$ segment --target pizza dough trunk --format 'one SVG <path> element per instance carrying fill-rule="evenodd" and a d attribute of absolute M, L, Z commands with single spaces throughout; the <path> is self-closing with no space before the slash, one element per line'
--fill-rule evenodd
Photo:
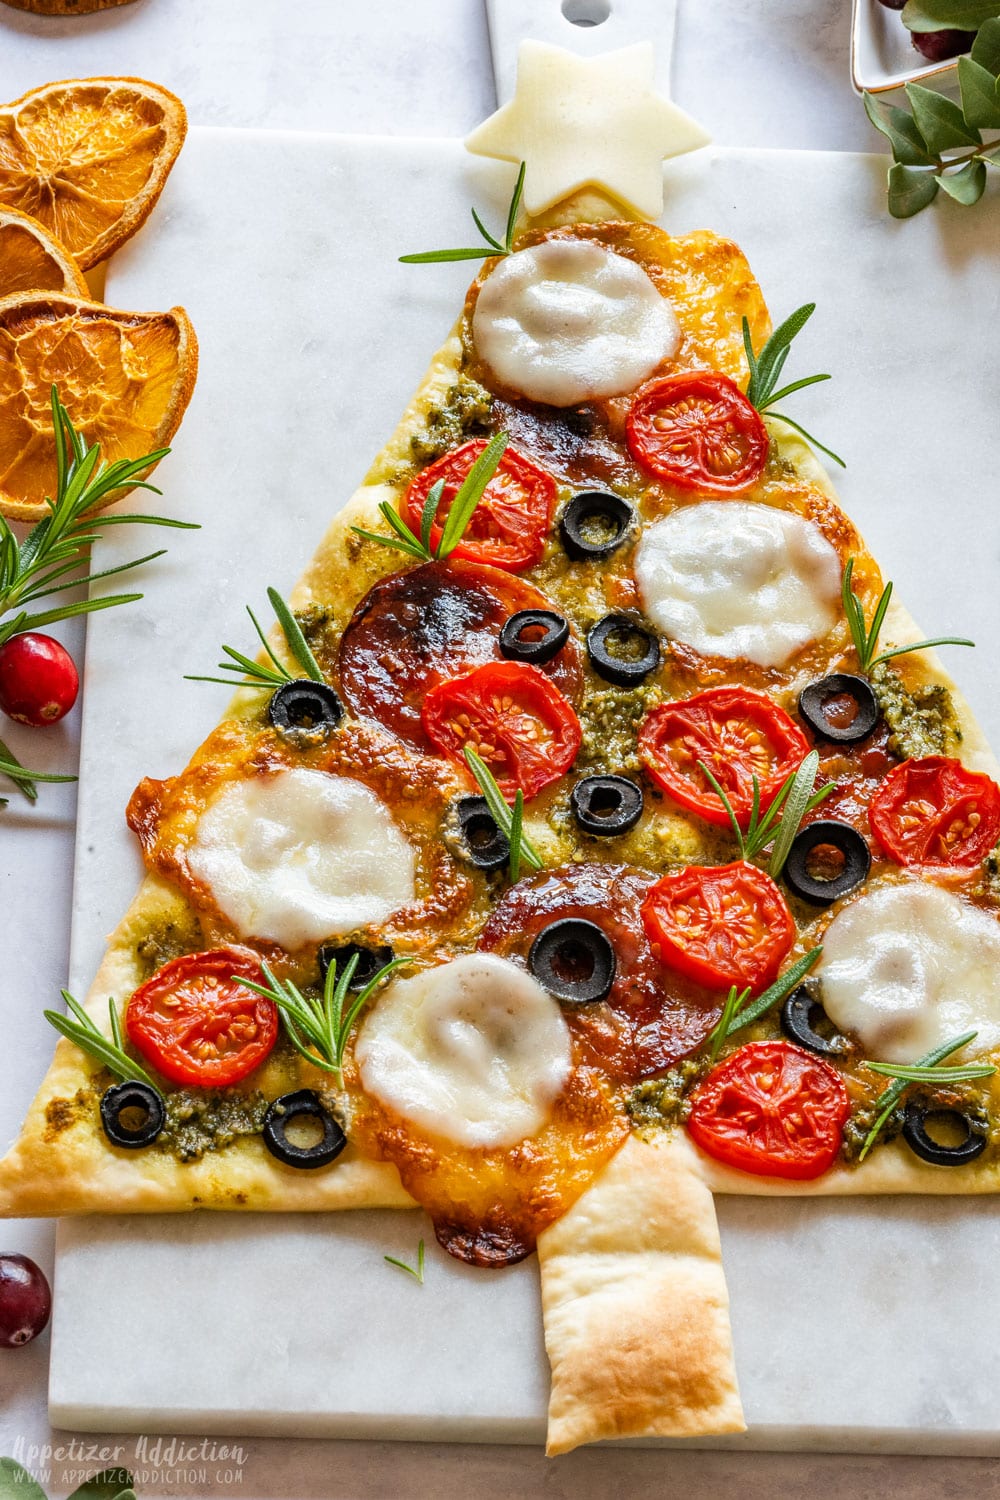
<path fill-rule="evenodd" d="M 547 1453 L 554 1456 L 595 1440 L 649 1435 L 676 1437 L 737 1432 L 745 1429 L 735 1373 L 727 1291 L 712 1192 L 705 1185 L 695 1153 L 684 1135 L 648 1142 L 633 1136 L 566 1215 L 541 1235 L 538 1246 L 545 1338 L 551 1373 Z"/>

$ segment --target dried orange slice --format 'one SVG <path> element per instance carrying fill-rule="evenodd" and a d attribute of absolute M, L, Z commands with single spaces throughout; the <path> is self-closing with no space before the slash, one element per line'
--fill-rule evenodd
<path fill-rule="evenodd" d="M 0 295 L 7 296 L 26 291 L 56 291 L 86 298 L 89 294 L 87 284 L 78 265 L 61 244 L 50 236 L 38 221 L 14 209 L 0 207 Z"/>
<path fill-rule="evenodd" d="M 186 133 L 186 113 L 180 100 L 160 86 L 132 78 L 100 78 L 50 83 L 0 108 L 0 205 L 16 208 L 36 218 L 65 246 L 85 271 L 108 256 L 140 227 L 155 204 Z"/>
<path fill-rule="evenodd" d="M 45 497 L 55 495 L 57 479 L 50 395 L 54 383 L 76 428 L 89 443 L 101 443 L 103 459 L 136 458 L 169 442 L 179 424 L 191 394 L 197 369 L 197 342 L 191 323 L 182 307 L 163 313 L 138 313 L 116 310 L 77 297 L 32 293 L 0 299 L 0 512 L 11 519 L 36 520 L 46 514 Z"/>

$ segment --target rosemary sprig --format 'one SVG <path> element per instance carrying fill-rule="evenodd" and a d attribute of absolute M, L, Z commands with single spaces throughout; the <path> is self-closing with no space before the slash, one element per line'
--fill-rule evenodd
<path fill-rule="evenodd" d="M 37 801 L 37 790 L 35 783 L 39 781 L 47 783 L 73 782 L 78 779 L 74 776 L 29 771 L 24 767 L 5 743 L 0 739 L 0 774 L 7 776 L 30 802 Z M 7 799 L 0 799 L 0 806 L 7 806 Z"/>
<path fill-rule="evenodd" d="M 795 989 L 820 956 L 823 947 L 817 946 L 800 958 L 751 1003 L 747 1003 L 752 992 L 749 986 L 739 993 L 735 985 L 731 986 L 719 1020 L 707 1039 L 711 1062 L 715 1062 L 725 1040 L 734 1033 L 755 1023 Z"/>
<path fill-rule="evenodd" d="M 523 829 L 523 811 L 524 799 L 522 789 L 518 789 L 513 804 L 508 804 L 488 767 L 478 754 L 467 745 L 463 752 L 470 771 L 478 784 L 492 816 L 509 843 L 509 865 L 512 882 L 519 878 L 521 862 L 536 870 L 543 868 L 542 859 Z"/>
<path fill-rule="evenodd" d="M 264 689 L 271 691 L 285 683 L 296 680 L 271 649 L 261 625 L 250 607 L 246 606 L 247 612 L 271 665 L 254 661 L 228 645 L 221 648 L 230 660 L 217 663 L 220 670 L 233 674 L 230 678 L 185 674 L 185 680 L 221 683 L 231 688 L 235 686 Z M 290 651 L 310 679 L 324 683 L 325 678 L 289 606 L 275 588 L 269 586 L 267 595 Z"/>
<path fill-rule="evenodd" d="M 424 1285 L 425 1243 L 422 1237 L 418 1242 L 417 1261 L 416 1269 L 399 1259 L 389 1255 L 383 1256 L 386 1262 L 403 1271 L 413 1278 L 420 1284 Z"/>
<path fill-rule="evenodd" d="M 940 1069 L 939 1064 L 976 1038 L 978 1032 L 970 1031 L 932 1050 L 911 1065 L 901 1065 L 867 1061 L 863 1065 L 878 1073 L 895 1079 L 876 1101 L 880 1111 L 859 1153 L 859 1162 L 863 1161 L 911 1082 L 954 1083 L 992 1076 L 997 1071 L 993 1066 L 986 1064 L 958 1065 Z"/>
<path fill-rule="evenodd" d="M 312 998 L 304 995 L 292 981 L 277 979 L 267 964 L 262 966 L 268 984 L 264 986 L 248 980 L 241 981 L 276 1004 L 291 1044 L 310 1064 L 333 1074 L 339 1087 L 343 1089 L 343 1062 L 348 1040 L 355 1024 L 372 993 L 389 974 L 410 962 L 407 958 L 394 959 L 379 970 L 345 1010 L 345 1002 L 360 956 L 354 953 L 338 975 L 334 963 L 327 968 L 322 998 Z"/>
<path fill-rule="evenodd" d="M 420 536 L 415 535 L 390 502 L 386 499 L 380 503 L 379 511 L 395 535 L 385 536 L 354 525 L 351 530 L 366 539 L 402 552 L 418 561 L 445 560 L 460 543 L 476 508 L 499 465 L 509 441 L 509 434 L 504 430 L 492 437 L 469 470 L 452 502 L 436 548 L 430 546 L 432 530 L 444 489 L 444 480 L 439 480 L 430 488 L 421 516 Z"/>
<path fill-rule="evenodd" d="M 813 750 L 805 757 L 796 771 L 789 773 L 765 813 L 761 815 L 760 787 L 757 775 L 753 775 L 753 802 L 746 832 L 742 829 L 726 793 L 706 764 L 699 760 L 698 766 L 722 802 L 735 835 L 742 859 L 752 859 L 772 842 L 769 864 L 770 874 L 776 878 L 781 872 L 803 817 L 821 803 L 835 789 L 832 784 L 813 792 L 819 764 L 818 752 Z"/>
<path fill-rule="evenodd" d="M 773 405 L 796 391 L 830 379 L 830 374 L 823 373 L 801 378 L 779 389 L 775 389 L 787 359 L 792 341 L 815 311 L 815 302 L 800 307 L 781 323 L 758 353 L 754 353 L 748 320 L 744 315 L 742 322 L 744 346 L 751 376 L 746 391 L 747 398 L 756 409 L 793 428 L 813 446 L 846 469 L 846 464 L 841 457 L 821 443 L 800 425 L 782 413 L 772 410 Z"/>
<path fill-rule="evenodd" d="M 512 253 L 515 228 L 523 189 L 526 167 L 526 163 L 522 161 L 508 211 L 503 243 L 487 230 L 475 207 L 471 209 L 473 220 L 487 248 L 478 247 L 431 251 L 407 254 L 399 257 L 400 262 L 417 264 L 482 259 L 486 256 L 505 256 Z"/>
<path fill-rule="evenodd" d="M 157 1088 L 151 1076 L 125 1052 L 120 1022 L 114 1000 L 109 998 L 109 1009 L 111 1036 L 110 1042 L 83 1008 L 67 990 L 61 990 L 62 996 L 73 1017 L 49 1009 L 44 1012 L 45 1017 L 55 1029 L 86 1053 L 118 1076 L 123 1081 L 139 1081 L 151 1087 Z"/>
<path fill-rule="evenodd" d="M 876 666 L 892 658 L 918 650 L 949 644 L 973 647 L 976 643 L 966 638 L 935 638 L 895 647 L 876 655 L 879 634 L 891 599 L 893 584 L 887 583 L 876 605 L 870 628 L 866 624 L 863 607 L 852 586 L 854 559 L 850 557 L 845 567 L 842 582 L 842 602 L 861 670 L 866 673 Z"/>
<path fill-rule="evenodd" d="M 119 490 L 137 488 L 161 492 L 138 477 L 170 451 L 163 447 L 134 460 L 102 461 L 100 444 L 88 445 L 76 430 L 53 385 L 51 400 L 57 464 L 56 499 L 45 499 L 49 512 L 19 544 L 10 525 L 0 516 L 0 616 L 10 616 L 0 622 L 0 644 L 21 633 L 64 619 L 136 601 L 143 595 L 133 593 L 92 598 L 33 613 L 26 608 L 37 600 L 132 570 L 163 555 L 163 549 L 120 565 L 94 572 L 88 571 L 90 551 L 103 529 L 124 524 L 142 524 L 197 530 L 196 524 L 152 515 L 98 515 L 93 512 Z"/>

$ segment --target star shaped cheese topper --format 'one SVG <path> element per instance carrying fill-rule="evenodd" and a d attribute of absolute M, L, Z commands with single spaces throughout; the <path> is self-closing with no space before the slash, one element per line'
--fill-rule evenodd
<path fill-rule="evenodd" d="M 588 58 L 542 42 L 525 39 L 519 47 L 516 95 L 468 136 L 465 143 L 471 153 L 526 164 L 523 206 L 534 217 L 586 186 L 599 188 L 644 218 L 657 219 L 663 210 L 663 160 L 708 144 L 710 138 L 692 118 L 653 90 L 654 54 L 652 43 L 644 42 Z"/>

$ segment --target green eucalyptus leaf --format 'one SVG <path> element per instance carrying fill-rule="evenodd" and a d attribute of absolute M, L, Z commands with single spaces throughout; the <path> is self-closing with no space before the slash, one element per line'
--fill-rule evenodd
<path fill-rule="evenodd" d="M 961 57 L 958 64 L 958 74 L 964 116 L 970 125 L 985 129 L 1000 129 L 1000 98 L 995 77 L 990 71 L 970 58 Z"/>
<path fill-rule="evenodd" d="M 979 130 L 967 123 L 958 104 L 933 91 L 917 84 L 906 84 L 905 90 L 913 111 L 913 116 L 928 147 L 936 155 L 956 147 L 981 145 L 982 141 Z"/>
<path fill-rule="evenodd" d="M 67 1500 L 122 1500 L 122 1497 L 133 1492 L 134 1478 L 124 1467 L 102 1471 L 93 1475 L 71 1493 Z"/>
<path fill-rule="evenodd" d="M 985 163 L 977 158 L 970 161 L 957 171 L 938 174 L 936 179 L 940 187 L 958 203 L 967 206 L 974 204 L 980 199 L 985 188 L 987 175 Z"/>
<path fill-rule="evenodd" d="M 888 176 L 888 205 L 890 213 L 895 219 L 906 219 L 918 213 L 932 202 L 938 191 L 938 183 L 933 173 L 897 163 L 890 168 Z"/>
<path fill-rule="evenodd" d="M 945 29 L 955 29 L 975 31 L 988 21 L 997 16 L 997 0 L 909 0 L 902 12 L 902 20 L 910 31 L 924 32 Z"/>
<path fill-rule="evenodd" d="M 890 105 L 880 106 L 871 94 L 865 92 L 864 103 L 869 120 L 890 142 L 895 162 L 910 166 L 932 165 L 935 159 L 929 152 L 913 116 L 903 109 Z"/>
<path fill-rule="evenodd" d="M 23 1467 L 11 1458 L 0 1458 L 0 1500 L 48 1500 L 43 1490 Z"/>
<path fill-rule="evenodd" d="M 983 67 L 994 76 L 1000 75 L 1000 17 L 986 20 L 980 28 L 971 50 L 971 58 L 978 65 Z"/>

